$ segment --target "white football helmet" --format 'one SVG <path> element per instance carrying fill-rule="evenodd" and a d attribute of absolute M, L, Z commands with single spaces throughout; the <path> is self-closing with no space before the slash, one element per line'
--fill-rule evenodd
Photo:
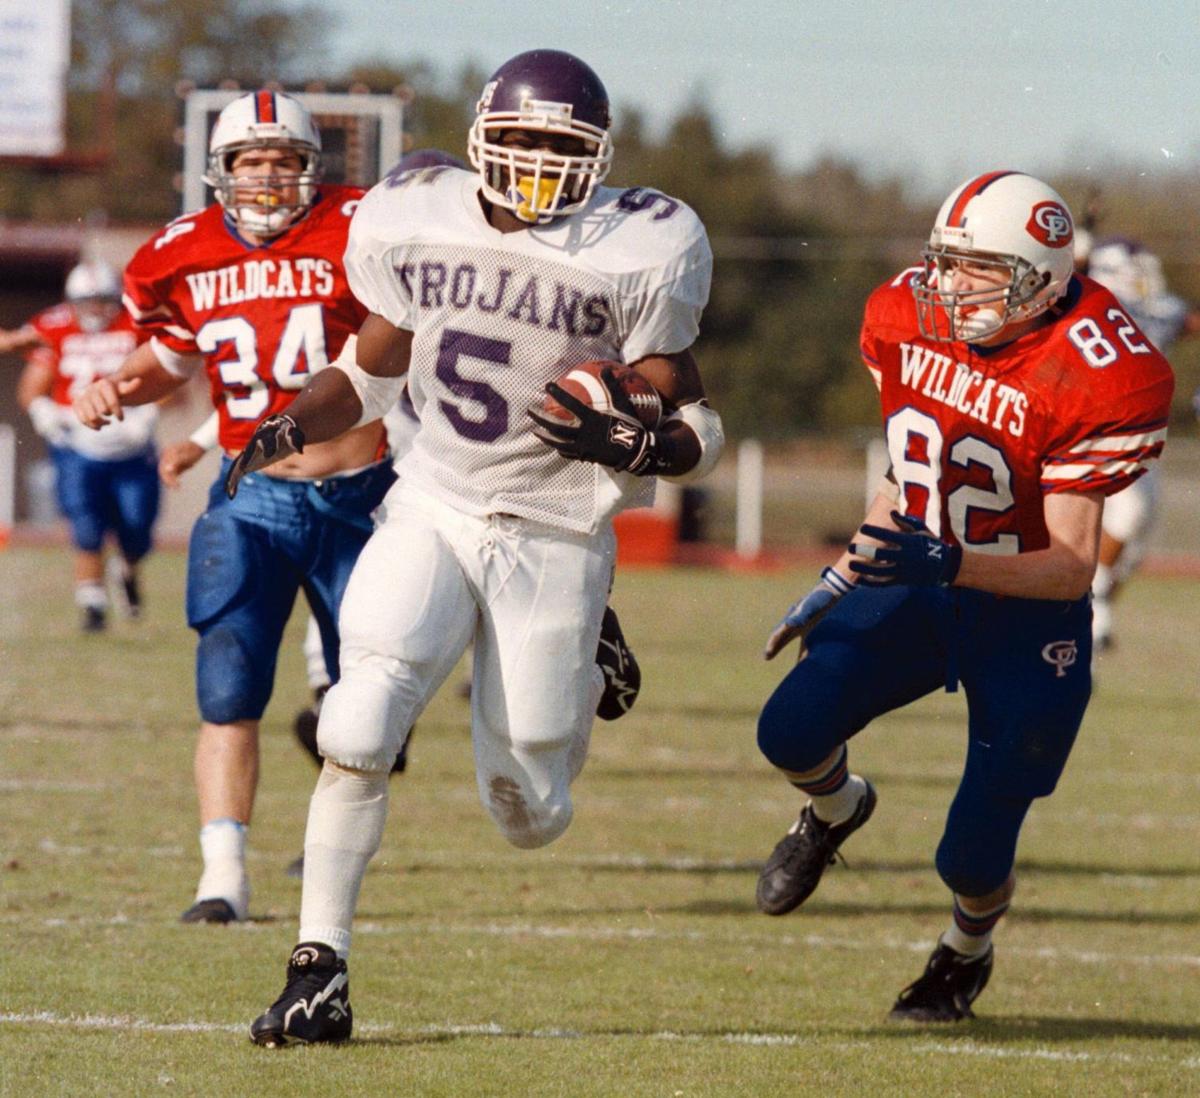
<path fill-rule="evenodd" d="M 520 220 L 537 225 L 581 209 L 606 175 L 612 162 L 611 119 L 607 93 L 597 74 L 581 60 L 563 51 L 541 49 L 519 54 L 497 69 L 483 89 L 468 140 L 470 164 L 480 173 L 483 195 L 493 204 L 511 210 Z M 503 134 L 510 129 L 578 138 L 584 151 L 578 155 L 567 155 L 545 150 L 526 150 L 502 145 Z"/>
<path fill-rule="evenodd" d="M 1140 243 L 1126 238 L 1115 237 L 1098 242 L 1089 256 L 1088 275 L 1106 287 L 1128 308 L 1137 308 L 1166 292 L 1166 285 L 1159 258 L 1146 250 Z"/>
<path fill-rule="evenodd" d="M 102 261 L 81 262 L 69 272 L 65 284 L 65 299 L 73 306 L 79 325 L 85 331 L 92 332 L 105 330 L 121 310 L 122 286 L 122 276 L 114 266 Z"/>
<path fill-rule="evenodd" d="M 285 229 L 306 212 L 314 199 L 321 174 L 321 136 L 310 113 L 297 99 L 282 93 L 262 90 L 233 99 L 220 113 L 210 136 L 208 166 L 204 181 L 213 188 L 219 203 L 234 219 L 240 229 L 262 236 L 274 236 Z M 302 169 L 298 175 L 280 175 L 255 179 L 251 187 L 247 178 L 240 181 L 233 174 L 233 161 L 238 153 L 251 148 L 280 148 L 295 151 L 301 157 Z"/>
<path fill-rule="evenodd" d="M 992 338 L 1010 324 L 1026 321 L 1043 313 L 1066 291 L 1073 273 L 1073 219 L 1063 199 L 1050 186 L 1021 172 L 995 171 L 972 178 L 954 190 L 940 208 L 924 254 L 925 270 L 912 284 L 921 335 L 935 342 L 976 342 Z M 947 290 L 949 271 L 959 262 L 1007 272 L 1006 286 L 961 292 Z"/>

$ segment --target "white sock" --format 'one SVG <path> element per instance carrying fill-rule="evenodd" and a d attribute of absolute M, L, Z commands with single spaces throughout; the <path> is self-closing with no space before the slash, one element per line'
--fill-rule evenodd
<path fill-rule="evenodd" d="M 196 894 L 196 901 L 208 899 L 224 899 L 232 906 L 238 919 L 243 920 L 248 916 L 249 886 L 245 868 L 246 825 L 230 818 L 220 818 L 204 825 L 200 831 L 200 843 L 204 866 Z"/>
<path fill-rule="evenodd" d="M 311 800 L 305 840 L 304 867 L 299 942 L 317 941 L 331 946 L 343 960 L 349 953 L 352 921 L 363 877 L 370 859 L 380 846 L 387 813 L 389 771 L 356 771 L 326 761 Z"/>
<path fill-rule="evenodd" d="M 967 934 L 953 922 L 950 927 L 941 937 L 941 942 L 960 954 L 969 957 L 979 956 L 986 952 L 992 940 L 992 934 L 990 930 L 983 934 Z"/>
<path fill-rule="evenodd" d="M 837 791 L 831 794 L 811 797 L 814 815 L 825 824 L 842 824 L 852 816 L 866 791 L 866 781 L 860 776 L 851 774 L 843 786 Z"/>
<path fill-rule="evenodd" d="M 1098 564 L 1093 578 L 1092 589 L 1093 594 L 1096 598 L 1107 599 L 1111 593 L 1114 585 L 1114 575 L 1111 567 L 1103 564 Z"/>
<path fill-rule="evenodd" d="M 78 607 L 88 609 L 106 610 L 108 603 L 107 592 L 102 582 L 96 581 L 77 582 L 75 589 L 75 602 Z"/>

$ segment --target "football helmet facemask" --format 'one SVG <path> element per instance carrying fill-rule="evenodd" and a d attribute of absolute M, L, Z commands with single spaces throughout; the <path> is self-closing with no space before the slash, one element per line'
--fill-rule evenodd
<path fill-rule="evenodd" d="M 79 264 L 68 273 L 64 290 L 66 300 L 73 306 L 79 327 L 86 332 L 104 331 L 121 310 L 122 279 L 117 269 L 106 262 L 90 261 Z"/>
<path fill-rule="evenodd" d="M 321 136 L 309 111 L 294 98 L 282 93 L 262 90 L 233 99 L 220 113 L 210 136 L 208 166 L 203 181 L 213 188 L 218 202 L 235 221 L 239 229 L 264 237 L 276 236 L 305 214 L 316 197 L 316 187 L 321 177 Z M 246 150 L 264 148 L 281 149 L 296 152 L 302 165 L 299 173 L 235 177 L 233 163 L 238 154 Z"/>
<path fill-rule="evenodd" d="M 608 172 L 612 159 L 610 103 L 604 86 L 591 67 L 567 52 L 541 49 L 519 54 L 497 69 L 483 89 L 467 144 L 471 164 L 480 174 L 484 197 L 529 224 L 543 224 L 583 208 Z M 515 147 L 503 144 L 504 133 L 514 130 L 575 140 L 582 151 L 569 154 L 560 150 Z"/>
<path fill-rule="evenodd" d="M 925 338 L 935 342 L 982 342 L 994 337 L 1010 325 L 1026 321 L 1043 313 L 1065 292 L 1073 273 L 1073 219 L 1063 199 L 1048 185 L 1020 172 L 998 171 L 974 177 L 956 189 L 941 206 L 923 256 L 925 270 L 912 282 L 920 331 Z M 998 272 L 999 285 L 957 292 L 950 288 L 950 272 L 959 264 Z"/>

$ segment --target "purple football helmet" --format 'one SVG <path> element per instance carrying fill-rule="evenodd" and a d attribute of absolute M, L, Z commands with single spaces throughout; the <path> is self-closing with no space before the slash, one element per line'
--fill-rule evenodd
<path fill-rule="evenodd" d="M 468 150 L 472 166 L 481 174 L 483 194 L 490 202 L 510 210 L 522 220 L 537 225 L 581 209 L 608 172 L 612 158 L 609 100 L 604 86 L 591 67 L 567 52 L 542 49 L 519 54 L 497 69 L 483 89 L 469 137 Z M 573 139 L 578 150 L 562 151 L 561 140 L 557 149 L 504 144 L 504 135 L 511 131 Z"/>
<path fill-rule="evenodd" d="M 467 170 L 469 166 L 459 158 L 439 149 L 427 148 L 409 151 L 386 173 L 388 178 L 393 178 L 408 171 L 433 167 L 449 167 Z"/>

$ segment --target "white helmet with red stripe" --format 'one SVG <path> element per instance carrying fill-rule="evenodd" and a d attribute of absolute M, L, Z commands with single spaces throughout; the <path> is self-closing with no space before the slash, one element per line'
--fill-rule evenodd
<path fill-rule="evenodd" d="M 315 197 L 321 173 L 321 137 L 310 112 L 294 97 L 265 89 L 236 98 L 221 111 L 210 136 L 208 166 L 204 181 L 215 190 L 216 198 L 242 229 L 263 236 L 276 235 L 307 211 Z M 266 178 L 256 177 L 251 187 L 244 176 L 240 183 L 232 168 L 237 155 L 247 149 L 269 149 L 294 151 L 302 164 L 299 173 L 274 174 Z"/>
<path fill-rule="evenodd" d="M 954 190 L 940 208 L 924 254 L 925 270 L 912 284 L 921 332 L 928 339 L 939 342 L 989 340 L 1011 324 L 1032 319 L 1046 310 L 1066 291 L 1073 273 L 1073 219 L 1063 199 L 1050 186 L 1026 174 L 997 170 L 972 178 Z M 962 263 L 1007 272 L 1007 285 L 952 292 L 947 275 L 950 269 Z"/>
<path fill-rule="evenodd" d="M 79 263 L 69 272 L 65 284 L 65 299 L 74 307 L 75 315 L 81 329 L 87 332 L 105 331 L 121 310 L 122 286 L 121 273 L 112 265 L 100 260 L 92 260 Z"/>

